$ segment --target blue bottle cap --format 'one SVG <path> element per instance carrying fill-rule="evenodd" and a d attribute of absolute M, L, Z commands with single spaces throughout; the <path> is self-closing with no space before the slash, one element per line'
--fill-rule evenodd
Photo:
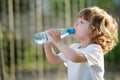
<path fill-rule="evenodd" d="M 74 28 L 68 28 L 67 31 L 69 34 L 74 34 L 75 30 Z"/>

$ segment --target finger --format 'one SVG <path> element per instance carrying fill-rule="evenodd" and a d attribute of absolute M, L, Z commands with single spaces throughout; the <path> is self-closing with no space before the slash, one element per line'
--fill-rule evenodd
<path fill-rule="evenodd" d="M 49 35 L 52 37 L 55 37 L 55 33 L 54 29 L 52 29 L 49 31 Z"/>
<path fill-rule="evenodd" d="M 53 38 L 56 34 L 56 33 L 54 29 L 51 29 L 49 32 L 49 33 Z"/>
<path fill-rule="evenodd" d="M 51 32 L 53 37 L 57 36 L 56 35 L 56 33 L 55 29 L 52 29 Z"/>
<path fill-rule="evenodd" d="M 48 43 L 43 44 L 47 46 L 52 46 L 54 44 L 52 42 L 48 42 Z"/>
<path fill-rule="evenodd" d="M 56 30 L 54 29 L 52 31 L 54 37 L 56 34 Z"/>
<path fill-rule="evenodd" d="M 60 34 L 60 32 L 57 28 L 57 34 L 61 35 Z"/>
<path fill-rule="evenodd" d="M 57 29 L 50 29 L 48 32 L 48 34 L 52 37 L 60 36 L 60 31 Z"/>
<path fill-rule="evenodd" d="M 60 35 L 60 31 L 58 29 L 54 29 L 53 31 L 55 36 L 56 36 Z"/>
<path fill-rule="evenodd" d="M 53 35 L 52 31 L 53 30 L 48 30 L 47 32 L 52 38 L 52 33 Z"/>

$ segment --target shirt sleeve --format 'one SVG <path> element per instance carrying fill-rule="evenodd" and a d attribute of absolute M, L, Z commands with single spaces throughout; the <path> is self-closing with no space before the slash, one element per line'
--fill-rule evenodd
<path fill-rule="evenodd" d="M 64 64 L 67 68 L 67 62 L 68 62 L 66 57 L 61 53 L 59 53 L 58 55 L 64 62 Z"/>
<path fill-rule="evenodd" d="M 88 47 L 87 47 L 85 51 L 82 52 L 87 59 L 88 63 L 90 66 L 97 65 L 103 65 L 103 55 L 102 48 L 100 46 L 96 45 L 92 45 Z"/>
<path fill-rule="evenodd" d="M 67 58 L 61 53 L 59 53 L 58 56 L 65 62 L 67 62 Z"/>

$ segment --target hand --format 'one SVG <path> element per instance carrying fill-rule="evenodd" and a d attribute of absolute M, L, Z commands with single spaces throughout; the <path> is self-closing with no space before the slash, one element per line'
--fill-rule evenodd
<path fill-rule="evenodd" d="M 48 34 L 52 37 L 52 41 L 55 45 L 57 42 L 61 42 L 61 35 L 59 30 L 57 29 L 50 29 L 49 31 L 48 29 Z"/>

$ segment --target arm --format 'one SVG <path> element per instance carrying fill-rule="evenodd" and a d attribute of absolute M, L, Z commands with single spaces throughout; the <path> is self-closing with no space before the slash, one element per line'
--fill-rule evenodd
<path fill-rule="evenodd" d="M 49 30 L 49 35 L 53 38 L 53 42 L 54 44 L 64 55 L 65 56 L 70 60 L 74 62 L 87 62 L 87 60 L 85 56 L 81 53 L 78 53 L 64 44 L 62 42 L 60 36 L 60 32 L 58 30 L 54 29 L 53 28 L 50 32 Z"/>
<path fill-rule="evenodd" d="M 55 44 L 58 49 L 70 60 L 74 62 L 87 62 L 87 60 L 85 56 L 81 53 L 78 53 L 72 49 L 68 47 L 64 44 L 62 42 L 58 42 Z"/>
<path fill-rule="evenodd" d="M 60 58 L 59 57 L 55 52 L 53 49 L 52 43 L 47 43 L 45 44 L 44 45 L 45 53 L 49 62 L 52 64 L 59 64 L 64 63 L 62 59 Z"/>

